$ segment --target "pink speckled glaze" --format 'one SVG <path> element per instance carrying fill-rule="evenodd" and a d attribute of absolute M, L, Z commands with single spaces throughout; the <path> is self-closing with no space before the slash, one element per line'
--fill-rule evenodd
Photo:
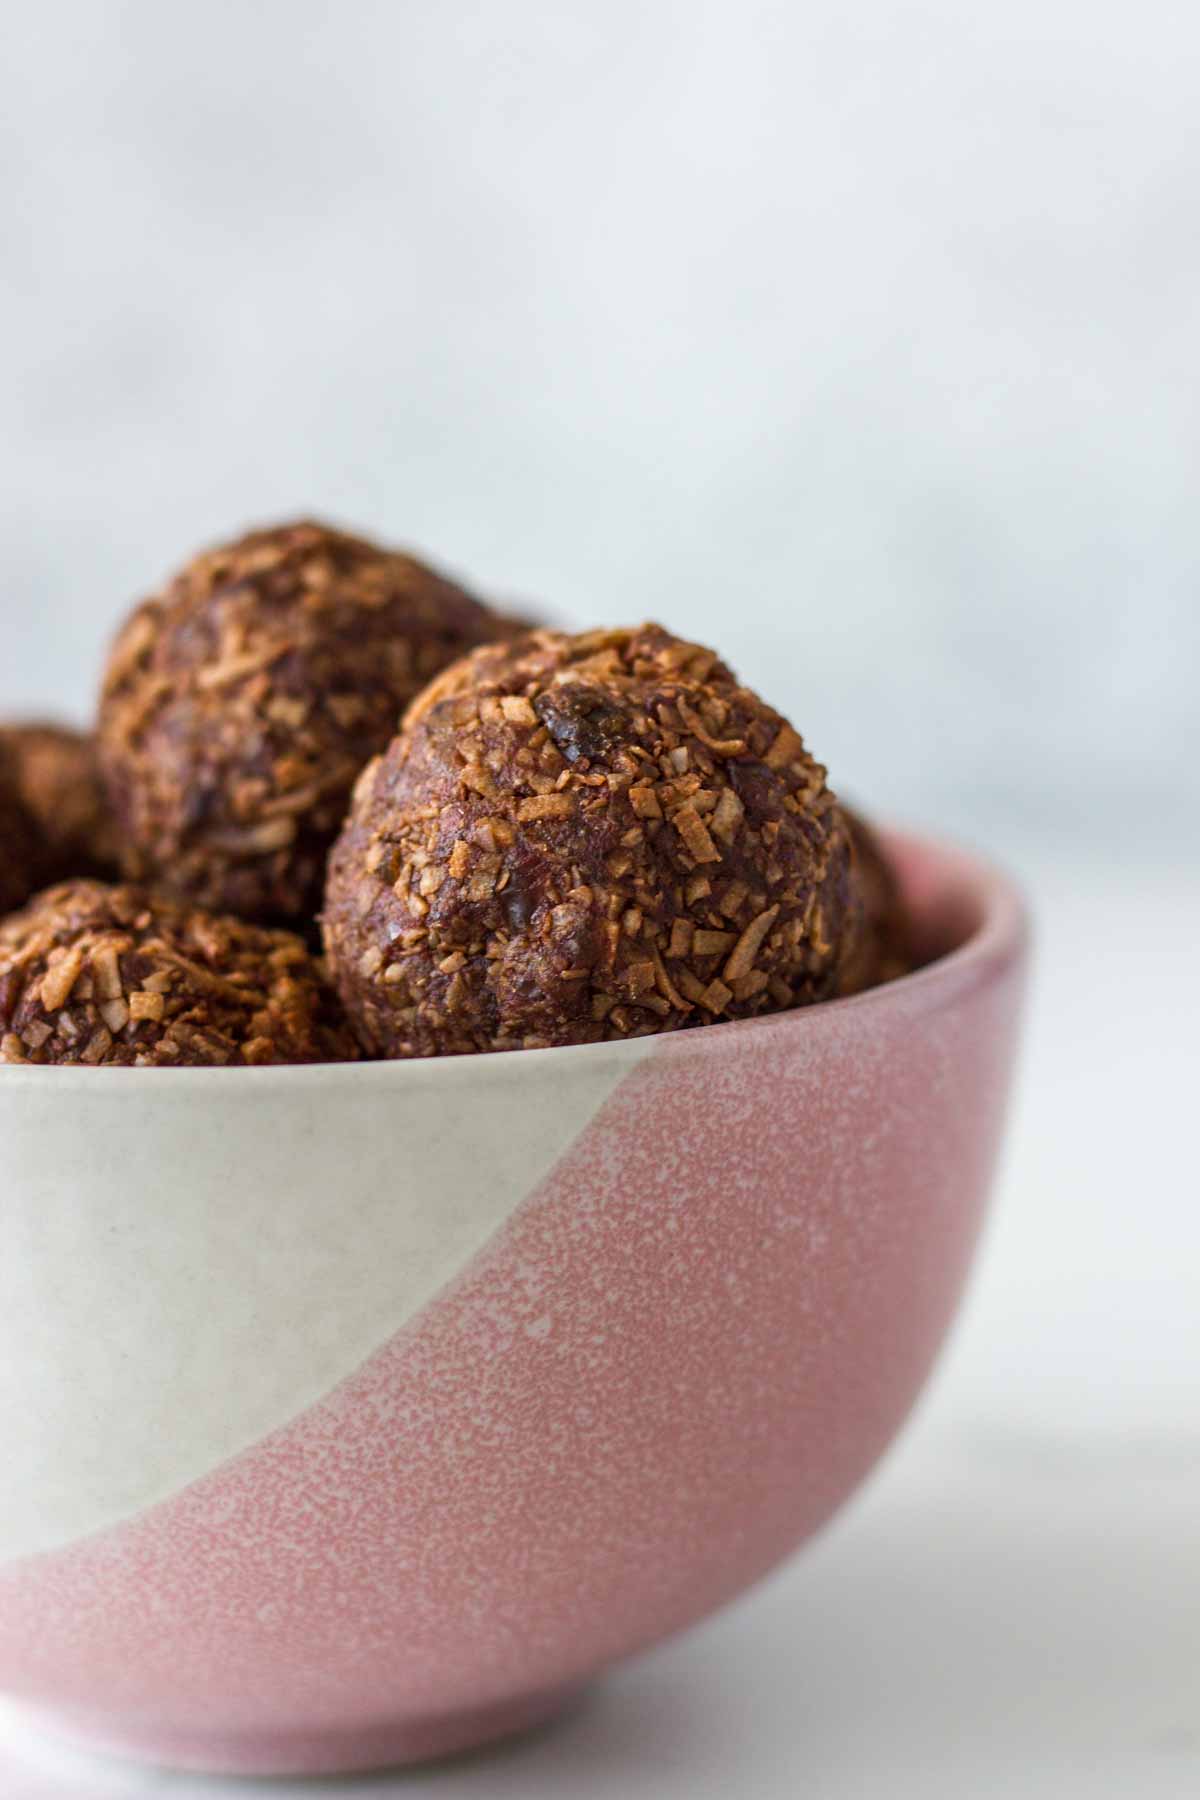
<path fill-rule="evenodd" d="M 914 976 L 846 1003 L 654 1040 L 561 1159 L 452 1282 L 347 1379 L 284 1427 L 137 1516 L 76 1542 L 0 1566 L 0 1684 L 70 1734 L 180 1765 L 245 1772 L 320 1772 L 419 1758 L 470 1745 L 538 1720 L 601 1669 L 710 1612 L 764 1574 L 829 1518 L 876 1462 L 913 1403 L 953 1315 L 978 1231 L 1008 1090 L 1025 957 L 1021 908 L 1006 881 L 967 856 L 900 839 L 892 844 L 930 944 L 954 949 Z M 555 1058 L 608 1056 L 598 1047 L 529 1058 L 528 1107 L 553 1107 Z M 498 1059 L 477 1059 L 480 1083 Z"/>

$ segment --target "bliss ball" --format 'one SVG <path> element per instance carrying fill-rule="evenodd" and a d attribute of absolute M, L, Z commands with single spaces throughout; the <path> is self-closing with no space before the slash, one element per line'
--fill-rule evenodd
<path fill-rule="evenodd" d="M 294 934 L 223 918 L 133 887 L 84 880 L 63 884 L 41 894 L 23 911 L 0 923 L 0 1063 L 181 1067 L 349 1061 L 359 1052 L 318 963 Z"/>
<path fill-rule="evenodd" d="M 33 818 L 26 805 L 22 794 L 17 763 L 7 746 L 0 740 L 0 916 L 22 905 L 45 879 L 44 850 Z"/>
<path fill-rule="evenodd" d="M 838 979 L 838 995 L 847 996 L 868 990 L 910 972 L 914 965 L 911 922 L 901 888 L 879 837 L 865 818 L 843 805 L 851 848 L 852 920 L 844 939 Z"/>
<path fill-rule="evenodd" d="M 342 823 L 355 779 L 365 762 L 386 746 L 411 698 L 448 663 L 495 635 L 492 615 L 470 595 L 420 562 L 313 522 L 264 529 L 199 556 L 133 614 L 114 645 L 103 686 L 99 730 L 102 765 L 112 808 L 121 830 L 123 873 L 211 909 L 262 920 L 310 919 L 319 905 L 328 850 Z"/>
<path fill-rule="evenodd" d="M 95 743 L 93 737 L 57 723 L 37 721 L 0 727 L 0 747 L 9 755 L 19 793 L 40 841 L 42 874 L 37 886 L 81 876 L 114 874 L 118 860 L 115 830 L 103 791 Z"/>
<path fill-rule="evenodd" d="M 590 1043 L 751 1016 L 834 996 L 851 903 L 848 831 L 821 769 L 789 723 L 737 680 L 715 653 L 649 626 L 572 637 L 548 630 L 479 651 L 447 672 L 411 709 L 404 732 L 360 778 L 349 819 L 331 857 L 324 926 L 327 955 L 345 1006 L 364 1046 L 388 1058 Z"/>

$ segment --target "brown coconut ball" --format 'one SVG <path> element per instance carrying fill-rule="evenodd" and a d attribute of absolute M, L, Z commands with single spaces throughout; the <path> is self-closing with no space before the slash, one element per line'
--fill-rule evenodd
<path fill-rule="evenodd" d="M 362 774 L 348 823 L 331 856 L 325 919 L 326 948 L 339 990 L 364 1047 L 391 1058 L 560 1045 L 643 1035 L 819 1001 L 836 994 L 842 938 L 851 909 L 848 831 L 821 769 L 790 724 L 738 681 L 714 653 L 649 626 L 573 637 L 549 631 L 479 651 L 443 676 L 412 708 L 403 734 Z"/>
<path fill-rule="evenodd" d="M 42 880 L 37 885 L 88 875 L 113 875 L 118 862 L 116 834 L 104 794 L 94 738 L 57 723 L 37 721 L 0 727 L 0 744 L 11 757 L 19 792 L 36 829 L 42 849 Z"/>
<path fill-rule="evenodd" d="M 366 761 L 389 743 L 404 708 L 429 679 L 466 650 L 495 636 L 492 614 L 466 592 L 410 556 L 384 549 L 317 523 L 303 522 L 261 530 L 197 557 L 131 617 L 114 646 L 104 683 L 99 726 L 101 757 L 111 805 L 121 828 L 123 872 L 204 906 L 254 919 L 285 920 L 310 918 L 320 904 L 327 852 L 343 821 L 355 779 Z"/>
<path fill-rule="evenodd" d="M 852 861 L 851 878 L 855 919 L 845 937 L 838 981 L 838 994 L 848 997 L 909 973 L 914 965 L 911 923 L 899 883 L 877 834 L 865 818 L 843 805 L 842 810 L 849 831 Z"/>
<path fill-rule="evenodd" d="M 34 821 L 23 798 L 16 760 L 6 745 L 0 740 L 0 916 L 22 905 L 42 883 L 45 875 L 45 853 Z"/>
<path fill-rule="evenodd" d="M 113 1065 L 143 1067 L 302 1063 L 355 1060 L 359 1052 L 318 963 L 296 935 L 216 916 L 136 888 L 83 880 L 48 889 L 21 912 L 0 923 L 0 1063 Z"/>

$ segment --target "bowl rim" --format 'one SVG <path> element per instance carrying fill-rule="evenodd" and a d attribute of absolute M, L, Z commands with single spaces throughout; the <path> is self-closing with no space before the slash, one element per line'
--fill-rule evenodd
<path fill-rule="evenodd" d="M 744 1020 L 722 1021 L 673 1032 L 588 1044 L 397 1060 L 280 1065 L 171 1068 L 86 1067 L 82 1065 L 0 1065 L 0 1091 L 49 1087 L 61 1092 L 110 1084 L 126 1096 L 144 1095 L 149 1082 L 159 1094 L 186 1090 L 262 1096 L 264 1090 L 350 1089 L 451 1080 L 510 1079 L 524 1083 L 582 1059 L 641 1060 L 649 1043 L 670 1043 L 675 1054 L 709 1054 L 716 1034 L 754 1036 L 820 1030 L 824 1021 L 899 1009 L 914 1015 L 937 1011 L 1024 960 L 1030 937 L 1028 906 L 1018 881 L 987 856 L 939 833 L 880 825 L 877 834 L 902 865 L 920 862 L 935 873 L 938 892 L 957 895 L 976 913 L 976 925 L 956 946 L 907 974 L 858 994 Z"/>

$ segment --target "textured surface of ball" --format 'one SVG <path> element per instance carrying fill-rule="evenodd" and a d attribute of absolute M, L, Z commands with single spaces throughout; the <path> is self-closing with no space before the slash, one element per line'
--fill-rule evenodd
<path fill-rule="evenodd" d="M 355 778 L 366 761 L 388 743 L 409 700 L 445 665 L 495 634 L 493 615 L 465 591 L 416 560 L 312 522 L 259 531 L 195 558 L 166 588 L 134 612 L 114 646 L 104 683 L 99 732 L 103 768 L 113 811 L 122 832 L 123 872 L 208 907 L 256 919 L 284 920 L 311 917 L 319 903 L 327 851 L 343 820 Z"/>
<path fill-rule="evenodd" d="M 211 1066 L 355 1060 L 358 1050 L 317 961 L 296 935 L 224 918 L 129 887 L 82 880 L 50 889 L 0 924 L 0 1063 L 150 1066 Z"/>
<path fill-rule="evenodd" d="M 713 652 L 647 626 L 571 637 L 546 631 L 477 652 L 445 673 L 411 708 L 405 731 L 360 779 L 349 821 L 331 857 L 325 920 L 327 953 L 345 1004 L 365 1047 L 390 1057 L 583 1043 L 739 1018 L 824 999 L 836 993 L 842 940 L 851 912 L 849 839 L 824 772 L 787 721 L 742 685 Z"/>

